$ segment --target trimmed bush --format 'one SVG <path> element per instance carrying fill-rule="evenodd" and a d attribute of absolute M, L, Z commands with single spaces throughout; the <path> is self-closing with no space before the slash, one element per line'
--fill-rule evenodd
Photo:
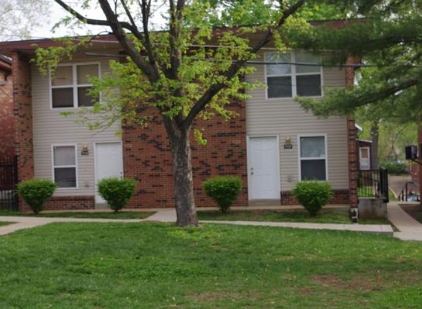
<path fill-rule="evenodd" d="M 322 181 L 302 181 L 297 183 L 293 191 L 293 195 L 296 197 L 299 202 L 308 212 L 311 216 L 315 216 L 319 213 L 323 206 L 327 204 L 328 200 L 332 197 L 332 193 L 331 186 L 328 182 Z"/>
<path fill-rule="evenodd" d="M 123 179 L 115 177 L 105 178 L 98 182 L 98 191 L 102 198 L 107 201 L 110 207 L 116 212 L 117 212 L 126 206 L 133 194 L 136 186 L 136 182 L 132 179 L 125 178 Z"/>
<path fill-rule="evenodd" d="M 230 176 L 218 176 L 206 180 L 203 184 L 203 188 L 206 194 L 214 200 L 217 204 L 220 209 L 220 211 L 224 213 L 228 211 L 230 207 L 234 202 L 237 198 L 242 188 L 242 183 L 240 177 Z"/>
<path fill-rule="evenodd" d="M 52 196 L 56 189 L 57 185 L 53 181 L 44 179 L 33 179 L 31 180 L 24 181 L 19 184 L 18 183 L 17 192 L 29 206 L 34 213 L 37 214 L 42 211 L 44 203 Z"/>

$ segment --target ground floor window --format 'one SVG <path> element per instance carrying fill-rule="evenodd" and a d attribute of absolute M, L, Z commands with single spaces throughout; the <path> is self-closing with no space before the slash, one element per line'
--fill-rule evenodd
<path fill-rule="evenodd" d="M 77 176 L 76 149 L 76 145 L 61 145 L 59 146 L 53 146 L 53 176 L 55 182 L 59 188 L 77 188 Z"/>
<path fill-rule="evenodd" d="M 319 136 L 302 136 L 299 138 L 300 144 L 300 152 L 299 156 L 300 166 L 300 175 L 301 180 L 327 180 L 326 148 L 326 137 L 323 135 Z"/>

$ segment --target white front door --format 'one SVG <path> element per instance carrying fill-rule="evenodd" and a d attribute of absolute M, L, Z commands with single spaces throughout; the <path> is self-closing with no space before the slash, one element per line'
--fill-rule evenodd
<path fill-rule="evenodd" d="M 369 170 L 370 168 L 370 148 L 368 147 L 360 147 L 359 150 L 359 156 L 360 170 Z"/>
<path fill-rule="evenodd" d="M 97 189 L 97 185 L 98 181 L 104 178 L 115 177 L 123 177 L 123 169 L 122 150 L 122 146 L 120 142 L 113 142 L 109 143 L 95 143 L 95 162 L 96 184 L 96 203 L 105 203 L 105 201 L 98 193 Z"/>
<path fill-rule="evenodd" d="M 249 164 L 248 168 L 249 186 L 249 200 L 280 199 L 279 174 L 279 165 L 278 160 L 279 156 L 278 141 L 277 137 L 251 137 L 249 140 Z"/>

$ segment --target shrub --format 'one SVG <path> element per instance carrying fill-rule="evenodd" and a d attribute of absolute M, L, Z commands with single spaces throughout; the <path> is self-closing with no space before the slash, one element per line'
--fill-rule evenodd
<path fill-rule="evenodd" d="M 302 181 L 297 183 L 293 191 L 293 195 L 296 197 L 299 202 L 308 212 L 312 216 L 316 216 L 320 211 L 323 206 L 327 204 L 328 200 L 332 197 L 332 193 L 331 186 L 328 182 L 322 181 Z"/>
<path fill-rule="evenodd" d="M 57 185 L 53 181 L 44 179 L 33 179 L 31 180 L 24 181 L 19 184 L 18 183 L 17 192 L 29 206 L 34 213 L 37 214 L 41 211 L 45 202 L 52 196 L 56 189 Z"/>
<path fill-rule="evenodd" d="M 408 174 L 408 168 L 406 163 L 400 162 L 396 162 L 386 161 L 379 165 L 382 167 L 388 169 L 389 174 L 399 175 L 404 174 Z"/>
<path fill-rule="evenodd" d="M 136 186 L 136 182 L 132 179 L 124 178 L 124 179 L 113 177 L 109 178 L 104 178 L 98 182 L 98 191 L 102 198 L 104 198 L 112 209 L 116 212 L 125 207 L 129 200 L 132 196 L 134 192 Z"/>
<path fill-rule="evenodd" d="M 208 179 L 204 182 L 203 186 L 205 193 L 215 201 L 220 209 L 223 213 L 227 212 L 238 196 L 240 192 L 242 187 L 242 183 L 240 178 L 233 176 L 219 176 Z"/>

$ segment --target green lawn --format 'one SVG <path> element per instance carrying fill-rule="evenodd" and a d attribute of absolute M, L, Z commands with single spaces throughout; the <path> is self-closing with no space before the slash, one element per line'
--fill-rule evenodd
<path fill-rule="evenodd" d="M 0 220 L 0 226 L 3 226 L 8 225 L 14 223 L 12 222 L 1 222 Z"/>
<path fill-rule="evenodd" d="M 197 213 L 200 220 L 212 220 L 235 221 L 257 221 L 280 222 L 299 222 L 322 223 L 331 223 L 346 224 L 351 223 L 348 212 L 350 208 L 338 209 L 329 208 L 321 210 L 320 214 L 315 217 L 311 217 L 306 210 L 302 209 L 264 210 L 237 210 L 233 208 L 233 209 L 226 213 L 222 213 L 218 211 L 203 210 L 199 209 Z M 389 224 L 389 220 L 380 218 L 381 219 L 360 219 L 359 224 Z"/>
<path fill-rule="evenodd" d="M 204 225 L 200 228 L 181 229 L 168 224 L 148 223 L 58 223 L 17 232 L 0 239 L 0 285 L 3 289 L 0 295 L 0 308 L 5 309 L 25 308 L 95 309 L 190 308 L 194 309 L 283 308 L 293 309 L 314 308 L 368 309 L 403 308 L 420 308 L 422 301 L 422 248 L 420 243 L 406 242 L 380 235 L 332 231 L 315 231 L 264 227 Z"/>
<path fill-rule="evenodd" d="M 329 208 L 323 209 L 317 217 L 310 217 L 308 213 L 303 209 L 262 210 L 253 209 L 247 210 L 238 210 L 234 208 L 227 213 L 222 213 L 219 211 L 199 209 L 197 213 L 200 220 L 209 220 L 254 221 L 285 222 L 301 222 L 324 223 L 337 223 L 344 224 L 351 223 L 348 214 L 348 207 L 341 209 L 335 209 Z M 58 217 L 81 218 L 87 218 L 126 219 L 144 219 L 155 213 L 153 212 L 121 211 L 117 213 L 111 212 L 43 212 L 36 217 Z M 363 219 L 358 221 L 361 224 L 389 224 L 388 220 L 384 219 Z M 0 212 L 0 216 L 36 216 L 32 213 Z"/>

